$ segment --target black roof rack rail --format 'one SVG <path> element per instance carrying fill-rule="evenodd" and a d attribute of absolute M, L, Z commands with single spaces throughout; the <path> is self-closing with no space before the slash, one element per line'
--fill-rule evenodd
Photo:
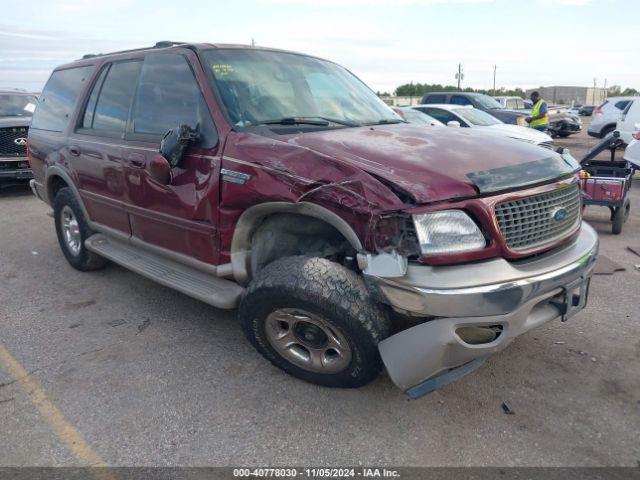
<path fill-rule="evenodd" d="M 117 54 L 133 52 L 147 50 L 154 48 L 166 48 L 179 45 L 183 45 L 187 42 L 163 41 L 159 41 L 152 47 L 147 47 L 132 49 L 111 52 L 94 54 L 86 54 L 82 56 L 82 59 L 88 59 L 108 55 L 113 55 Z"/>

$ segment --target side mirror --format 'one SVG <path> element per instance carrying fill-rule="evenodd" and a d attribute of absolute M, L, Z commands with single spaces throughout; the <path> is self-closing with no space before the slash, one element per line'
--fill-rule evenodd
<path fill-rule="evenodd" d="M 168 131 L 164 136 L 161 142 L 159 152 L 168 162 L 171 168 L 178 166 L 186 149 L 190 143 L 196 141 L 200 138 L 200 134 L 187 125 L 183 124 Z"/>
<path fill-rule="evenodd" d="M 460 128 L 461 126 L 460 122 L 456 121 L 448 121 L 447 124 L 448 127 L 451 127 Z"/>
<path fill-rule="evenodd" d="M 150 177 L 160 184 L 163 185 L 169 185 L 172 180 L 172 173 L 170 164 L 164 156 L 157 154 L 147 165 L 147 169 Z"/>

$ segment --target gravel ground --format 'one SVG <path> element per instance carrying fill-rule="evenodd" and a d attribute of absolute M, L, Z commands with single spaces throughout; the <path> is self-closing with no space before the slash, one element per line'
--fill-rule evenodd
<path fill-rule="evenodd" d="M 27 371 L 47 400 L 11 377 L 6 362 L 0 362 L 0 465 L 83 465 L 83 459 L 69 446 L 69 431 L 79 432 L 90 449 L 111 465 L 417 465 L 636 466 L 640 460 L 640 309 L 638 302 L 640 291 L 640 258 L 625 247 L 640 244 L 640 186 L 633 187 L 631 218 L 620 236 L 612 236 L 605 209 L 588 208 L 584 217 L 601 233 L 601 256 L 626 270 L 593 278 L 589 308 L 567 323 L 553 322 L 518 338 L 510 347 L 489 359 L 477 372 L 424 398 L 411 402 L 384 376 L 360 390 L 336 390 L 312 386 L 285 375 L 260 357 L 244 339 L 233 312 L 217 310 L 111 264 L 101 272 L 83 273 L 73 270 L 60 253 L 48 207 L 22 188 L 0 192 L 0 345 Z M 560 141 L 578 156 L 595 141 L 583 134 Z M 502 412 L 503 401 L 515 412 L 511 416 Z M 54 415 L 42 405 L 53 405 L 62 415 Z M 55 420 L 63 417 L 67 431 Z"/>

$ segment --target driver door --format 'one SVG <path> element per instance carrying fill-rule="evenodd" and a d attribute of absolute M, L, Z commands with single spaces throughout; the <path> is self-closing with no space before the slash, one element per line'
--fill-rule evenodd
<path fill-rule="evenodd" d="M 133 237 L 143 242 L 194 258 L 207 263 L 217 264 L 217 213 L 219 194 L 218 178 L 220 165 L 218 136 L 192 66 L 195 57 L 190 50 L 178 53 L 174 50 L 170 53 L 154 53 L 146 56 L 143 63 L 129 119 L 123 156 L 126 166 L 125 182 L 129 193 L 130 202 L 127 208 Z M 200 132 L 200 138 L 188 147 L 178 166 L 172 169 L 172 179 L 167 185 L 157 180 L 150 173 L 150 164 L 163 160 L 159 153 L 160 142 L 165 132 L 184 124 Z"/>

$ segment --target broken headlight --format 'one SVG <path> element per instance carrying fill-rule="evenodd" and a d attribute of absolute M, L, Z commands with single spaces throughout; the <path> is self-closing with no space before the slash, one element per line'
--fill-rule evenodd
<path fill-rule="evenodd" d="M 445 210 L 431 213 L 412 215 L 422 255 L 448 254 L 459 253 L 483 249 L 486 245 L 486 239 L 477 224 L 464 212 L 460 210 Z"/>

